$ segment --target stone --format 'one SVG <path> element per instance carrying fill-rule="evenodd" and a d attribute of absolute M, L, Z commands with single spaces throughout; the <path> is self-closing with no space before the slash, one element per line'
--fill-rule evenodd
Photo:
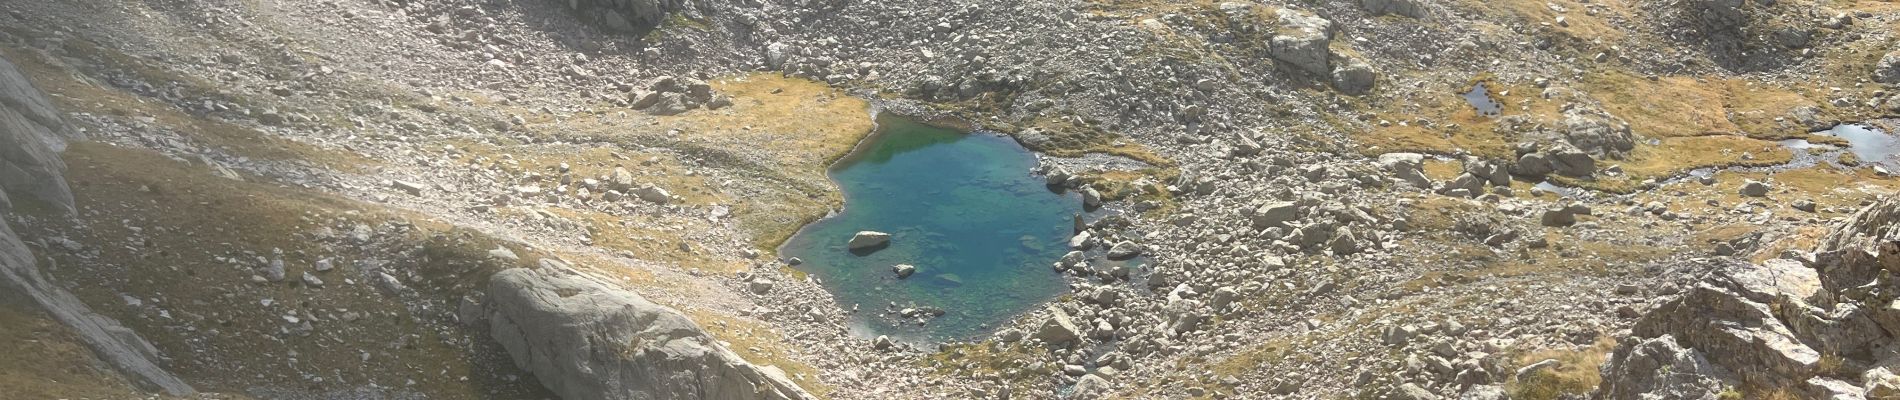
<path fill-rule="evenodd" d="M 391 185 L 395 188 L 416 196 L 421 195 L 426 188 L 423 184 L 401 180 L 394 180 Z"/>
<path fill-rule="evenodd" d="M 604 400 L 682 398 L 729 400 L 778 399 L 814 399 L 775 368 L 750 364 L 728 349 L 678 311 L 650 302 L 633 292 L 551 260 L 542 260 L 538 268 L 515 268 L 498 272 L 488 281 L 486 305 L 491 334 L 518 367 L 529 372 L 553 393 L 566 400 Z"/>
<path fill-rule="evenodd" d="M 1900 49 L 1897 49 L 1884 55 L 1875 65 L 1873 72 L 1873 78 L 1876 82 L 1892 84 L 1900 84 Z"/>
<path fill-rule="evenodd" d="M 915 266 L 907 264 L 899 264 L 892 267 L 894 273 L 897 279 L 905 279 L 911 276 L 915 273 L 917 268 Z"/>
<path fill-rule="evenodd" d="M 1379 156 L 1378 165 L 1401 181 L 1421 189 L 1430 189 L 1432 185 L 1428 177 L 1424 175 L 1422 170 L 1424 155 L 1416 153 L 1387 153 Z"/>
<path fill-rule="evenodd" d="M 1359 95 L 1371 92 L 1374 87 L 1377 77 L 1376 71 L 1368 64 L 1361 60 L 1351 59 L 1345 63 L 1336 67 L 1332 72 L 1332 82 L 1335 89 L 1342 93 L 1350 95 Z"/>
<path fill-rule="evenodd" d="M 316 287 L 324 286 L 324 281 L 315 275 L 308 272 L 303 272 L 301 275 L 301 281 L 306 285 Z"/>
<path fill-rule="evenodd" d="M 1540 225 L 1550 227 L 1568 227 L 1573 225 L 1577 222 L 1576 215 L 1573 210 L 1568 207 L 1552 207 L 1544 210 L 1540 215 Z"/>
<path fill-rule="evenodd" d="M 1404 400 L 1439 400 L 1441 397 L 1427 389 L 1414 383 L 1404 383 L 1397 388 L 1393 398 Z"/>
<path fill-rule="evenodd" d="M 847 242 L 847 249 L 853 251 L 860 251 L 880 249 L 889 245 L 891 239 L 891 235 L 887 233 L 874 231 L 859 231 Z"/>
<path fill-rule="evenodd" d="M 1090 400 L 1106 398 L 1113 390 L 1110 382 L 1106 379 L 1098 375 L 1091 374 L 1081 377 L 1074 385 L 1069 398 L 1079 400 Z"/>
<path fill-rule="evenodd" d="M 1313 75 L 1330 77 L 1333 72 L 1329 60 L 1332 56 L 1330 44 L 1335 31 L 1333 22 L 1307 12 L 1289 8 L 1281 8 L 1276 11 L 1280 26 L 1277 34 L 1271 37 L 1269 43 L 1269 55 L 1275 60 L 1296 69 Z"/>
<path fill-rule="evenodd" d="M 1770 186 L 1766 183 L 1750 179 L 1746 181 L 1738 191 L 1741 196 L 1750 197 L 1763 197 L 1767 196 L 1770 190 Z"/>
<path fill-rule="evenodd" d="M 776 282 L 769 278 L 759 277 L 748 282 L 747 287 L 749 291 L 756 295 L 764 295 L 770 292 L 774 287 Z"/>
<path fill-rule="evenodd" d="M 1112 246 L 1105 256 L 1111 260 L 1124 260 L 1133 258 L 1142 254 L 1142 250 L 1140 246 L 1130 241 L 1123 241 Z"/>
<path fill-rule="evenodd" d="M 1602 369 L 1602 383 L 1598 388 L 1594 398 L 1623 399 L 1652 398 L 1713 399 L 1729 385 L 1728 372 L 1710 363 L 1707 357 L 1697 350 L 1681 347 L 1672 336 L 1662 336 L 1657 338 L 1621 343 L 1610 355 Z"/>
<path fill-rule="evenodd" d="M 1040 326 L 1032 338 L 1053 345 L 1062 345 L 1078 341 L 1081 337 L 1080 331 L 1067 313 L 1051 305 L 1048 309 L 1051 315 Z"/>
<path fill-rule="evenodd" d="M 1300 209 L 1296 203 L 1290 202 L 1270 202 L 1257 207 L 1250 218 L 1251 224 L 1254 229 L 1263 229 L 1271 227 L 1289 227 L 1288 223 L 1299 219 Z"/>
<path fill-rule="evenodd" d="M 648 185 L 634 190 L 631 194 L 641 200 L 660 205 L 668 204 L 672 199 L 671 195 L 665 190 L 656 186 Z"/>
<path fill-rule="evenodd" d="M 1560 175 L 1572 177 L 1588 177 L 1594 174 L 1596 170 L 1596 160 L 1588 153 L 1573 146 L 1565 145 L 1559 145 L 1547 152 L 1552 165 L 1552 172 Z"/>
<path fill-rule="evenodd" d="M 611 173 L 608 178 L 608 183 L 610 189 L 622 192 L 627 192 L 633 190 L 636 184 L 634 174 L 623 167 L 616 167 Z"/>

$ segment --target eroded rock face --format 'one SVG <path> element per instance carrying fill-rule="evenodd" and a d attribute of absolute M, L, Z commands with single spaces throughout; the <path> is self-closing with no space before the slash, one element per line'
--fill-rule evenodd
<path fill-rule="evenodd" d="M 16 196 L 25 195 L 32 196 L 46 203 L 71 210 L 73 197 L 63 177 L 65 166 L 57 155 L 64 150 L 70 132 L 49 100 L 38 90 L 8 61 L 0 58 L 0 188 Z M 0 206 L 8 202 L 0 200 Z"/>
<path fill-rule="evenodd" d="M 0 57 L 0 214 L 11 213 L 11 200 L 31 197 L 51 206 L 69 211 L 74 210 L 73 197 L 63 176 L 65 167 L 58 155 L 64 148 L 70 132 L 49 100 L 9 61 Z M 4 221 L 0 219 L 0 290 L 16 291 L 32 299 L 58 321 L 71 328 L 104 361 L 111 364 L 134 382 L 176 396 L 186 396 L 195 393 L 191 387 L 153 362 L 159 358 L 156 348 L 116 321 L 98 314 L 42 273 L 33 254 Z"/>
<path fill-rule="evenodd" d="M 681 313 L 648 301 L 635 293 L 599 281 L 558 262 L 544 259 L 537 269 L 511 269 L 497 273 L 489 282 L 487 308 L 493 337 L 503 345 L 518 366 L 533 373 L 543 385 L 567 400 L 719 399 L 812 399 L 775 368 L 752 365 L 723 347 Z"/>
<path fill-rule="evenodd" d="M 1703 283 L 1644 315 L 1602 369 L 1605 380 L 1598 393 L 1601 398 L 1699 398 L 1691 393 L 1709 393 L 1710 382 L 1719 382 L 1721 387 L 1746 387 L 1825 395 L 1843 393 L 1857 394 L 1889 391 L 1898 385 L 1890 369 L 1900 363 L 1900 355 L 1890 351 L 1900 330 L 1900 282 L 1891 273 L 1900 269 L 1900 199 L 1889 198 L 1865 208 L 1839 225 L 1810 255 L 1797 252 L 1787 259 L 1768 260 L 1759 265 L 1728 259 L 1703 261 L 1717 264 Z M 1654 372 L 1667 366 L 1673 376 L 1659 379 Z"/>

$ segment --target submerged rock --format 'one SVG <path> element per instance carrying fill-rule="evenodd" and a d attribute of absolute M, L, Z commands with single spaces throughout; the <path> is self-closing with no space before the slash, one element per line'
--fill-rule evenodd
<path fill-rule="evenodd" d="M 635 293 L 608 284 L 552 260 L 543 260 L 537 269 L 510 269 L 498 273 L 488 282 L 488 313 L 493 336 L 508 352 L 517 366 L 530 372 L 549 389 L 567 400 L 674 399 L 812 399 L 774 367 L 749 364 L 678 312 L 651 302 Z"/>

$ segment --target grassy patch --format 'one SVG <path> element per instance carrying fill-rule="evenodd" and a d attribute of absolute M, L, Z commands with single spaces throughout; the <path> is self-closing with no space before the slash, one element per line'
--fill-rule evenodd
<path fill-rule="evenodd" d="M 1514 379 L 1507 384 L 1507 390 L 1513 394 L 1513 398 L 1532 400 L 1547 400 L 1588 394 L 1596 388 L 1602 380 L 1598 367 L 1605 361 L 1615 345 L 1614 339 L 1604 338 L 1590 347 L 1578 350 L 1550 350 L 1534 352 L 1517 356 L 1518 365 L 1527 365 L 1547 359 L 1559 360 L 1559 365 L 1543 369 L 1520 380 Z"/>
<path fill-rule="evenodd" d="M 747 361 L 759 365 L 767 365 L 779 368 L 799 386 L 815 396 L 825 398 L 836 389 L 819 381 L 820 371 L 791 357 L 796 352 L 788 347 L 792 345 L 776 330 L 756 321 L 730 317 L 703 309 L 689 308 L 684 310 L 710 334 Z"/>
<path fill-rule="evenodd" d="M 487 251 L 502 244 L 477 233 L 362 207 L 357 203 L 310 191 L 228 180 L 150 152 L 84 142 L 72 144 L 65 156 L 85 229 L 69 232 L 32 232 L 38 236 L 65 236 L 89 245 L 98 255 L 82 259 L 63 252 L 51 252 L 62 267 L 53 273 L 74 285 L 74 293 L 101 313 L 124 322 L 174 359 L 167 367 L 202 390 L 226 392 L 272 387 L 320 392 L 373 382 L 446 397 L 545 397 L 547 393 L 530 379 L 508 380 L 505 375 L 523 376 L 479 330 L 436 329 L 447 324 L 446 306 L 430 311 L 412 311 L 395 298 L 382 293 L 354 271 L 355 249 L 326 247 L 314 232 L 357 224 L 376 226 L 393 223 L 412 227 L 398 234 L 377 236 L 376 243 L 405 252 L 385 268 L 428 300 L 454 299 L 485 284 L 488 275 L 504 266 L 487 256 Z M 317 274 L 328 282 L 323 288 L 287 283 L 261 284 L 250 281 L 261 262 L 246 253 L 267 254 L 273 248 L 284 249 L 290 280 L 295 280 L 320 258 L 336 258 L 337 270 Z M 314 324 L 308 336 L 288 332 L 287 315 Z M 126 306 L 127 297 L 140 299 L 151 307 Z M 534 253 L 516 248 L 530 262 Z"/>

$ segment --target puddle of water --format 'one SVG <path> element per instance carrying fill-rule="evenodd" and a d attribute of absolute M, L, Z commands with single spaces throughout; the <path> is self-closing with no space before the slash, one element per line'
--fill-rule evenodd
<path fill-rule="evenodd" d="M 1502 104 L 1492 98 L 1485 84 L 1483 83 L 1478 83 L 1469 91 L 1463 94 L 1464 99 L 1483 116 L 1496 116 L 1501 115 L 1502 108 Z"/>
<path fill-rule="evenodd" d="M 805 261 L 797 268 L 817 275 L 845 308 L 861 307 L 852 324 L 865 327 L 873 333 L 911 341 L 932 341 L 971 338 L 1066 291 L 1063 279 L 1048 267 L 1066 253 L 1075 215 L 1083 212 L 1078 195 L 1052 193 L 1040 178 L 1029 173 L 1037 162 L 1032 154 L 1007 137 L 937 128 L 887 114 L 879 117 L 879 132 L 831 169 L 830 177 L 842 187 L 847 207 L 841 212 L 806 226 L 782 246 L 780 254 Z M 923 327 L 911 322 L 894 325 L 884 310 L 893 302 L 900 307 L 934 307 L 946 311 Z M 893 234 L 889 246 L 862 256 L 846 250 L 846 244 L 855 232 L 869 230 Z M 912 264 L 918 269 L 909 279 L 898 280 L 891 270 L 895 264 Z"/>
<path fill-rule="evenodd" d="M 1865 164 L 1875 164 L 1893 168 L 1900 165 L 1896 161 L 1895 156 L 1900 153 L 1900 138 L 1871 125 L 1865 124 L 1843 124 L 1821 133 L 1826 135 L 1842 138 L 1849 143 L 1848 151 Z"/>

